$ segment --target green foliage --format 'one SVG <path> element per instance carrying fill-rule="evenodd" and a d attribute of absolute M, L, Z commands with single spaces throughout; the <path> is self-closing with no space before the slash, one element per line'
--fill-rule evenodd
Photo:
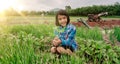
<path fill-rule="evenodd" d="M 12 27 L 9 27 L 9 32 L 13 34 L 16 34 L 22 31 L 28 34 L 30 34 L 34 35 L 34 36 L 39 38 L 49 36 L 53 37 L 52 32 L 53 34 L 53 26 L 50 27 L 49 25 L 45 25 L 39 24 L 41 25 L 16 25 Z"/>
<path fill-rule="evenodd" d="M 115 27 L 114 30 L 114 34 L 119 42 L 120 42 L 120 27 Z"/>
<path fill-rule="evenodd" d="M 16 36 L 9 34 L 11 35 L 6 35 L 0 38 L 1 41 L 3 38 L 3 42 L 2 40 L 1 44 L 6 44 L 2 46 L 0 53 L 1 57 L 0 58 L 0 62 L 3 64 L 28 64 L 35 63 L 36 60 L 35 59 L 36 56 L 34 52 L 33 43 L 35 43 L 37 41 L 31 34 L 27 34 L 23 32 L 19 32 L 21 33 L 17 33 L 19 34 Z"/>
<path fill-rule="evenodd" d="M 117 2 L 113 5 L 106 5 L 108 6 L 104 5 L 98 5 L 100 6 L 96 5 L 90 6 L 78 8 L 70 10 L 68 13 L 73 16 L 87 16 L 89 14 L 97 14 L 103 12 L 108 12 L 110 16 L 111 15 L 118 15 L 119 17 L 120 13 L 119 14 L 120 10 L 120 3 Z"/>
<path fill-rule="evenodd" d="M 110 40 L 113 42 L 111 43 L 116 43 L 114 42 L 119 41 L 120 43 L 120 27 L 114 27 L 113 32 L 110 32 Z"/>
<path fill-rule="evenodd" d="M 100 40 L 104 40 L 102 38 L 102 34 L 100 30 L 96 27 L 93 29 L 88 29 L 84 27 L 79 27 L 78 29 L 77 27 L 77 32 L 76 36 L 78 36 L 82 38 L 87 39 Z"/>
<path fill-rule="evenodd" d="M 87 40 L 82 40 L 81 38 L 77 38 L 77 39 L 79 46 L 79 52 L 76 53 L 79 57 L 84 58 L 87 60 L 83 60 L 87 63 L 91 62 L 93 64 L 105 64 L 103 63 L 111 64 L 116 63 L 114 64 L 119 64 L 120 60 L 119 56 L 118 52 L 119 53 L 118 49 L 120 48 L 118 47 L 110 47 L 112 46 L 101 41 Z"/>
<path fill-rule="evenodd" d="M 53 33 L 53 27 L 55 26 L 41 25 L 18 25 L 16 26 L 10 26 L 7 33 L 0 32 L 0 64 L 63 64 L 61 63 L 68 64 L 89 64 L 87 63 L 96 64 L 119 64 L 120 62 L 120 47 L 116 46 L 112 46 L 103 42 L 101 38 L 99 29 L 96 28 L 91 30 L 87 29 L 82 27 L 83 28 L 77 28 L 76 40 L 78 44 L 78 50 L 76 51 L 74 56 L 62 55 L 60 59 L 56 58 L 56 55 L 53 55 L 50 53 L 51 43 L 50 43 L 54 36 Z M 84 34 L 84 38 L 83 36 Z M 85 36 L 86 35 L 88 36 Z"/>

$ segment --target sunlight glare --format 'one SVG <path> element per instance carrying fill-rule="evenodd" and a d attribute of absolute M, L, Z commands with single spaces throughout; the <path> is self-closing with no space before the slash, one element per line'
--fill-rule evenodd
<path fill-rule="evenodd" d="M 9 1 L 11 0 L 0 0 L 0 4 L 1 8 L 0 6 L 0 11 L 4 11 L 6 9 L 10 7 L 13 7 L 11 6 L 15 3 L 14 2 L 13 0 Z"/>
<path fill-rule="evenodd" d="M 13 8 L 18 10 L 19 11 L 23 10 L 23 6 L 21 5 L 17 5 L 19 4 L 18 0 L 0 0 L 0 12 L 2 12 L 7 9 L 12 7 Z"/>

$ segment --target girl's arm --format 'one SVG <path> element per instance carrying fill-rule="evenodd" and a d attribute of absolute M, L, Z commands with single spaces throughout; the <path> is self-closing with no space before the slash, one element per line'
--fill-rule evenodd
<path fill-rule="evenodd" d="M 73 29 L 69 31 L 71 31 L 70 34 L 69 34 L 67 39 L 60 38 L 60 39 L 62 43 L 62 45 L 71 46 L 72 43 L 69 43 L 74 39 L 76 32 L 76 28 Z"/>

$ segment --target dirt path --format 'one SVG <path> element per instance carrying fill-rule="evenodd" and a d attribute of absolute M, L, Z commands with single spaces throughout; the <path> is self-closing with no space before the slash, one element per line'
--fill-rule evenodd
<path fill-rule="evenodd" d="M 109 44 L 114 45 L 120 46 L 120 42 L 116 40 L 115 39 L 115 43 L 114 44 L 110 41 L 110 37 L 109 33 L 105 33 L 105 29 L 104 31 L 101 27 L 100 30 L 102 31 L 103 41 L 104 39 L 105 43 Z M 111 30 L 110 29 L 110 31 L 111 31 Z"/>

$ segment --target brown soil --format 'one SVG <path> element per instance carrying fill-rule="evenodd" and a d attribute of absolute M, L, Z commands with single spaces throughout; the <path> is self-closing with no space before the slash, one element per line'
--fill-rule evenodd
<path fill-rule="evenodd" d="M 120 20 L 105 20 L 103 21 L 95 22 L 91 22 L 87 21 L 86 23 L 90 26 L 93 27 L 98 26 L 102 28 L 113 28 L 115 26 L 120 26 Z M 82 22 L 72 22 L 72 24 L 79 27 L 83 25 Z"/>

